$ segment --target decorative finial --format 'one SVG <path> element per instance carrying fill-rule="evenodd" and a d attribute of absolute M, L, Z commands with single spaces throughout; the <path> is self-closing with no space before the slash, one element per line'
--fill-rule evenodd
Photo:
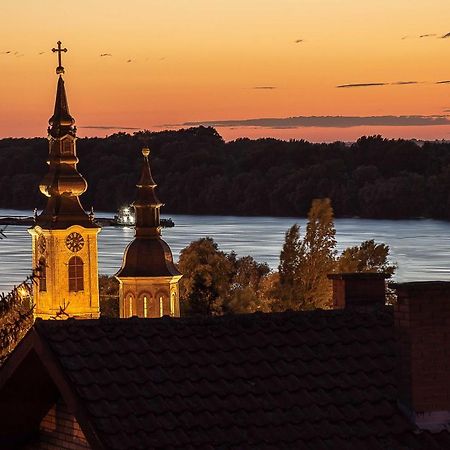
<path fill-rule="evenodd" d="M 56 74 L 63 74 L 65 73 L 64 68 L 62 65 L 61 57 L 61 53 L 63 52 L 67 52 L 67 48 L 61 48 L 61 44 L 62 45 L 61 41 L 58 41 L 57 44 L 58 47 L 56 48 L 52 48 L 52 52 L 57 52 L 58 54 L 58 66 L 56 69 Z"/>
<path fill-rule="evenodd" d="M 142 149 L 142 153 L 144 157 L 148 157 L 150 153 L 150 149 L 147 147 L 146 147 Z"/>

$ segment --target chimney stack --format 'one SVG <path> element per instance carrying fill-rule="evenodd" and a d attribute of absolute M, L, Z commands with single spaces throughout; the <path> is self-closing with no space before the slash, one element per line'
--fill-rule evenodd
<path fill-rule="evenodd" d="M 354 308 L 366 310 L 385 305 L 386 297 L 386 290 L 385 281 L 390 275 L 383 273 L 337 273 L 329 274 L 328 278 L 332 280 L 333 288 L 333 309 Z"/>
<path fill-rule="evenodd" d="M 399 358 L 398 369 L 398 377 L 400 397 L 399 405 L 415 424 L 420 428 L 432 431 L 438 431 L 450 427 L 450 282 L 414 282 L 391 285 L 396 289 L 398 298 L 397 303 L 394 307 L 395 324 Z"/>

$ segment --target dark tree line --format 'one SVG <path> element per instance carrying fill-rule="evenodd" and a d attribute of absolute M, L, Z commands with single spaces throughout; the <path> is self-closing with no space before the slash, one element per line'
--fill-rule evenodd
<path fill-rule="evenodd" d="M 336 216 L 357 216 L 371 218 L 401 218 L 428 217 L 450 220 L 450 143 L 425 143 L 422 147 L 412 141 L 383 139 L 379 136 L 363 137 L 350 146 L 340 142 L 328 144 L 315 144 L 304 141 L 282 141 L 274 139 L 240 139 L 226 144 L 215 129 L 201 127 L 177 131 L 141 132 L 133 134 L 119 133 L 106 138 L 84 138 L 78 140 L 79 171 L 88 179 L 89 189 L 81 199 L 86 209 L 93 205 L 97 210 L 113 211 L 123 204 L 132 201 L 141 163 L 139 149 L 148 144 L 152 150 L 151 158 L 154 177 L 159 185 L 159 196 L 165 204 L 164 213 L 292 216 L 305 216 L 313 199 L 327 197 L 331 199 Z M 0 139 L 0 208 L 29 208 L 42 207 L 45 199 L 38 191 L 38 184 L 46 170 L 47 142 L 44 138 L 24 139 Z"/>

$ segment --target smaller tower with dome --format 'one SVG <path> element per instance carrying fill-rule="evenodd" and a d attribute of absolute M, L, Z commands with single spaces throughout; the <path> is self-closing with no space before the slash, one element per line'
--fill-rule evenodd
<path fill-rule="evenodd" d="M 174 264 L 172 253 L 167 243 L 161 238 L 160 209 L 163 205 L 157 197 L 155 192 L 156 184 L 152 177 L 149 161 L 150 150 L 145 147 L 142 151 L 143 159 L 141 173 L 137 186 L 137 194 L 136 199 L 132 205 L 135 209 L 135 238 L 127 247 L 124 254 L 122 265 L 116 276 L 120 284 L 119 297 L 120 317 L 125 318 L 135 316 L 153 318 L 168 315 L 175 317 L 180 317 L 179 294 L 179 281 L 182 276 Z"/>

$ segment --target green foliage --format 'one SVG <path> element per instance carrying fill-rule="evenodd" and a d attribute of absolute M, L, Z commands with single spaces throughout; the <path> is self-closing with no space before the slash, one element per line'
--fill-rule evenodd
<path fill-rule="evenodd" d="M 336 244 L 333 214 L 330 199 L 326 198 L 313 200 L 311 208 L 308 214 L 308 220 L 305 234 L 302 245 L 303 248 L 300 254 L 300 260 L 299 269 L 301 276 L 302 285 L 301 296 L 302 309 L 307 309 L 329 307 L 331 296 L 331 284 L 326 276 L 334 270 L 336 252 L 335 248 Z"/>
<path fill-rule="evenodd" d="M 301 281 L 300 264 L 304 257 L 304 245 L 300 238 L 300 227 L 295 223 L 285 234 L 285 240 L 280 255 L 278 288 L 274 294 L 278 300 L 278 309 L 296 309 L 300 293 Z"/>
<path fill-rule="evenodd" d="M 222 303 L 229 287 L 233 269 L 231 263 L 224 252 L 220 251 L 217 245 L 212 238 L 206 237 L 193 242 L 187 247 L 180 252 L 179 269 L 184 275 L 181 282 L 181 291 L 180 296 L 182 313 L 186 315 L 204 315 L 208 316 L 221 314 L 222 310 Z"/>
<path fill-rule="evenodd" d="M 331 287 L 327 275 L 332 272 L 335 266 L 336 245 L 332 206 L 329 199 L 314 199 L 308 214 L 308 220 L 304 237 L 300 238 L 300 230 L 297 224 L 291 227 L 286 234 L 283 248 L 280 255 L 278 300 L 277 305 L 278 309 L 290 308 L 298 310 L 329 307 L 331 296 Z"/>
<path fill-rule="evenodd" d="M 412 141 L 383 139 L 379 136 L 364 137 L 349 146 L 342 143 L 316 144 L 293 140 L 288 142 L 271 139 L 240 139 L 226 144 L 213 128 L 198 127 L 178 131 L 140 132 L 133 135 L 118 133 L 106 138 L 81 138 L 77 143 L 80 171 L 87 179 L 89 188 L 82 198 L 83 205 L 88 209 L 92 205 L 98 210 L 113 211 L 123 204 L 132 201 L 140 167 L 139 150 L 144 144 L 152 148 L 152 169 L 167 213 L 305 216 L 313 198 L 331 198 L 336 216 L 356 216 L 372 218 L 396 218 L 429 217 L 450 220 L 450 143 L 426 143 L 421 147 Z M 44 139 L 9 139 L 0 139 L 0 208 L 31 208 L 43 206 L 45 199 L 39 192 L 38 185 L 47 169 L 48 142 Z"/>
<path fill-rule="evenodd" d="M 389 246 L 382 243 L 377 244 L 374 240 L 363 241 L 359 246 L 350 247 L 344 250 L 337 261 L 336 272 L 381 272 L 393 275 L 396 269 L 396 264 L 390 264 L 388 259 L 389 253 Z"/>
<path fill-rule="evenodd" d="M 235 253 L 228 254 L 220 250 L 212 238 L 206 237 L 193 242 L 180 252 L 179 269 L 183 274 L 180 286 L 180 295 L 182 315 L 201 315 L 205 316 L 218 315 L 226 313 L 239 313 L 269 310 L 269 299 L 265 296 L 263 280 L 269 272 L 267 264 L 259 264 L 250 256 L 238 258 Z"/>
<path fill-rule="evenodd" d="M 300 227 L 295 223 L 285 234 L 285 241 L 282 250 L 281 249 L 279 270 L 280 282 L 283 286 L 294 286 L 298 272 L 299 262 L 300 256 L 304 249 L 304 248 L 300 239 Z"/>
<path fill-rule="evenodd" d="M 119 318 L 119 283 L 117 279 L 113 276 L 99 275 L 99 290 L 100 312 L 102 317 Z"/>
<path fill-rule="evenodd" d="M 279 279 L 274 292 L 276 299 L 273 305 L 275 309 L 280 310 L 291 309 L 300 310 L 329 307 L 332 295 L 331 284 L 327 277 L 330 272 L 383 272 L 393 275 L 396 269 L 396 265 L 389 262 L 389 246 L 375 243 L 374 240 L 365 241 L 361 245 L 345 249 L 341 255 L 336 260 L 336 241 L 332 207 L 329 199 L 320 199 L 313 201 L 308 217 L 305 235 L 301 239 L 299 226 L 295 224 L 286 232 L 284 245 L 280 254 Z"/>
<path fill-rule="evenodd" d="M 270 310 L 270 300 L 266 297 L 264 289 L 264 280 L 270 271 L 269 266 L 265 263 L 258 263 L 252 257 L 248 256 L 237 258 L 234 252 L 227 256 L 233 267 L 233 271 L 230 285 L 227 293 L 224 299 L 222 308 L 225 313 L 249 313 L 257 311 L 261 311 L 266 312 Z"/>

